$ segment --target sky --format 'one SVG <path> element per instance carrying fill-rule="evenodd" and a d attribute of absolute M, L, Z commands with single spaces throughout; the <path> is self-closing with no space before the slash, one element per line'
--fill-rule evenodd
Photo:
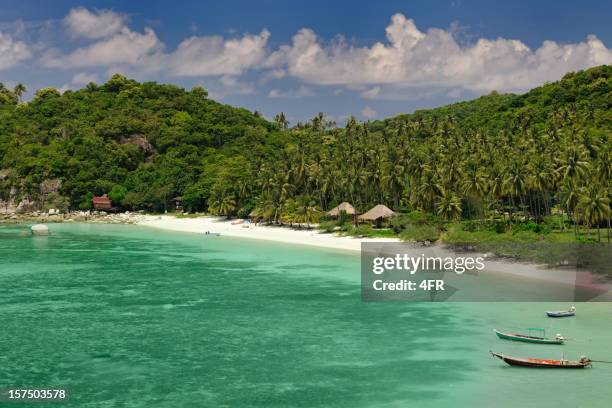
<path fill-rule="evenodd" d="M 522 92 L 549 81 L 558 80 L 567 72 L 612 62 L 612 1 L 519 1 L 450 0 L 446 1 L 366 1 L 362 0 L 254 1 L 231 0 L 217 1 L 61 1 L 0 0 L 0 81 L 9 87 L 22 82 L 28 89 L 27 99 L 40 87 L 52 86 L 61 90 L 81 88 L 90 82 L 102 83 L 116 71 L 140 81 L 150 80 L 177 84 L 188 89 L 196 85 L 204 86 L 214 100 L 260 112 L 270 119 L 282 110 L 293 124 L 306 120 L 323 111 L 340 125 L 351 115 L 365 121 L 469 99 L 491 92 Z"/>

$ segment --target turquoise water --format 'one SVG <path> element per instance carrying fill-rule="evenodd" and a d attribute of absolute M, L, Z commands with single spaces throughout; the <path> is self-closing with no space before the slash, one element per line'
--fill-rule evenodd
<path fill-rule="evenodd" d="M 548 320 L 542 312 L 547 309 L 566 308 L 568 304 L 508 303 L 361 303 L 359 285 L 359 257 L 354 254 L 247 240 L 166 232 L 132 226 L 53 224 L 50 237 L 28 237 L 26 226 L 0 226 L 0 386 L 43 387 L 65 387 L 71 391 L 70 407 L 412 407 L 609 407 L 612 396 L 612 364 L 598 364 L 587 370 L 533 370 L 510 367 L 488 355 L 488 349 L 524 356 L 560 357 L 563 350 L 569 359 L 587 354 L 593 359 L 612 360 L 612 304 L 579 304 L 577 318 Z M 571 338 L 565 346 L 541 346 L 498 340 L 491 331 L 494 327 L 512 329 L 543 327 Z M 35 403 L 34 407 L 62 405 Z"/>

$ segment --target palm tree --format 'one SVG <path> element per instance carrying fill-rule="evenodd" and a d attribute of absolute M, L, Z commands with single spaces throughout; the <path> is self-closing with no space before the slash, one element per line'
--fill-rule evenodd
<path fill-rule="evenodd" d="M 488 193 L 489 201 L 494 204 L 491 206 L 495 207 L 495 204 L 499 204 L 503 196 L 505 190 L 504 183 L 504 177 L 503 170 L 498 166 L 494 166 L 489 177 Z"/>
<path fill-rule="evenodd" d="M 286 117 L 284 113 L 285 112 L 281 112 L 275 116 L 273 120 L 276 124 L 280 130 L 287 130 L 288 128 L 289 122 Z"/>
<path fill-rule="evenodd" d="M 558 171 L 564 180 L 579 178 L 585 178 L 590 166 L 588 160 L 588 155 L 582 146 L 571 146 L 567 151 L 564 159 L 561 165 L 558 169 Z"/>
<path fill-rule="evenodd" d="M 15 95 L 18 100 L 21 100 L 22 95 L 27 91 L 26 86 L 21 83 L 20 83 L 16 85 L 13 90 L 13 94 Z"/>
<path fill-rule="evenodd" d="M 225 215 L 229 218 L 235 210 L 236 208 L 236 201 L 233 195 L 229 195 L 224 197 L 223 198 L 219 206 L 219 211 L 220 213 Z"/>
<path fill-rule="evenodd" d="M 512 201 L 512 207 L 515 208 L 515 199 L 519 198 L 522 205 L 523 201 L 523 195 L 525 191 L 527 183 L 526 171 L 525 167 L 518 160 L 514 160 L 507 171 L 508 175 L 504 181 L 504 185 L 505 189 L 510 196 Z"/>
<path fill-rule="evenodd" d="M 448 190 L 444 190 L 441 194 L 439 200 L 437 204 L 437 214 L 444 217 L 449 220 L 453 220 L 457 219 L 461 216 L 462 210 L 461 205 L 461 201 L 457 195 L 453 192 Z"/>
<path fill-rule="evenodd" d="M 421 179 L 420 185 L 417 190 L 419 203 L 420 202 L 423 208 L 432 208 L 436 197 L 441 193 L 442 187 L 438 184 L 434 171 L 429 170 L 424 173 Z"/>
<path fill-rule="evenodd" d="M 564 207 L 567 213 L 569 218 L 574 218 L 574 234 L 577 235 L 577 221 L 575 217 L 575 210 L 579 200 L 580 196 L 580 189 L 576 185 L 570 181 L 565 181 L 558 193 L 559 200 Z"/>
<path fill-rule="evenodd" d="M 610 201 L 604 189 L 597 185 L 592 185 L 592 186 L 584 190 L 580 196 L 577 207 L 581 213 L 582 218 L 586 222 L 587 234 L 589 236 L 589 230 L 591 226 L 596 226 L 597 228 L 598 241 L 601 241 L 599 222 L 607 220 L 610 215 Z"/>
<path fill-rule="evenodd" d="M 471 162 L 468 166 L 467 170 L 466 177 L 462 182 L 462 186 L 463 194 L 469 197 L 473 197 L 480 200 L 485 196 L 486 192 L 487 185 L 487 181 L 481 169 L 477 166 L 475 162 Z M 468 216 L 470 216 L 469 200 L 467 201 L 468 207 Z M 483 216 L 484 218 L 484 211 Z"/>

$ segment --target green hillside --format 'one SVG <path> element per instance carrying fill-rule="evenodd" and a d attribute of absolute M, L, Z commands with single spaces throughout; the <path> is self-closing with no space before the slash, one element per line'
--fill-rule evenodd
<path fill-rule="evenodd" d="M 612 172 L 612 66 L 602 66 L 567 75 L 560 81 L 543 85 L 522 95 L 492 93 L 477 99 L 365 124 L 350 118 L 344 127 L 336 128 L 321 114 L 308 123 L 288 129 L 283 114 L 270 123 L 252 112 L 216 103 L 200 87 L 187 91 L 175 86 L 148 82 L 140 84 L 117 74 L 104 85 L 91 84 L 80 90 L 61 93 L 51 88 L 39 90 L 32 102 L 18 103 L 20 89 L 10 90 L 0 86 L 0 198 L 29 198 L 50 205 L 90 209 L 92 196 L 109 193 L 114 203 L 124 209 L 158 211 L 173 208 L 173 197 L 182 196 L 184 209 L 230 215 L 248 215 L 273 221 L 313 222 L 322 212 L 345 200 L 363 211 L 378 203 L 437 225 L 445 220 L 540 223 L 553 214 L 565 214 L 567 223 L 579 222 L 587 228 L 609 221 Z M 61 189 L 49 198 L 40 183 L 60 178 Z"/>

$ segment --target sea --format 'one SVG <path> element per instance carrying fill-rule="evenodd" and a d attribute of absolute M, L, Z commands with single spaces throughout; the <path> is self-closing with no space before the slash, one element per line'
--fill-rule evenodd
<path fill-rule="evenodd" d="M 593 363 L 593 367 L 581 370 L 548 370 L 511 367 L 490 355 L 489 350 L 517 356 L 578 359 L 582 354 L 600 361 L 612 361 L 612 303 L 578 303 L 575 318 L 547 319 L 544 310 L 567 309 L 568 303 L 519 302 L 362 302 L 360 290 L 360 260 L 359 253 L 245 239 L 172 232 L 132 225 L 76 224 L 49 224 L 50 236 L 31 236 L 28 224 L 0 225 L 0 387 L 30 389 L 67 389 L 69 399 L 64 402 L 17 402 L 14 407 L 246 407 L 471 407 L 606 408 L 612 405 L 612 364 Z M 539 345 L 498 340 L 492 329 L 516 331 L 530 327 L 544 327 L 550 335 L 561 333 L 568 339 L 565 345 Z"/>

